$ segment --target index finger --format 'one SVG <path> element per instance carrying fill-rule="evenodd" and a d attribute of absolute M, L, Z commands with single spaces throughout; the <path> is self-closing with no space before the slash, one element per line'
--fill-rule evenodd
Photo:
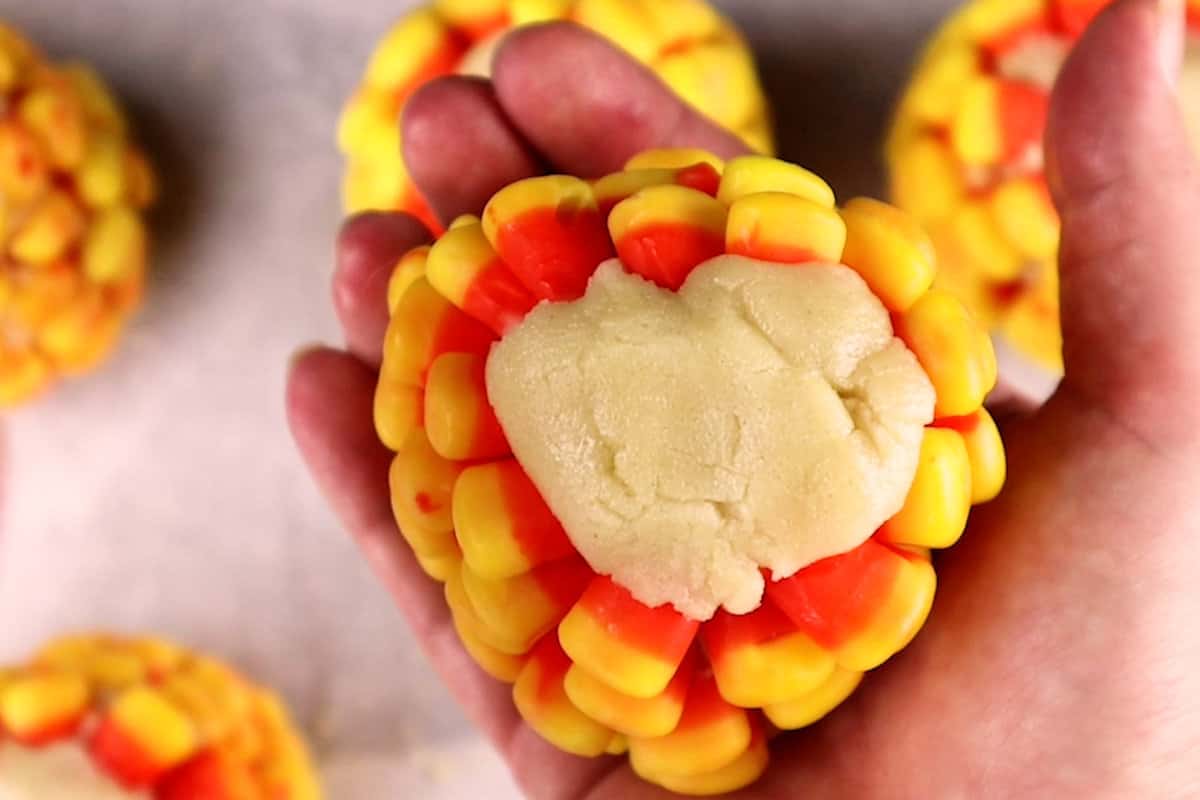
<path fill-rule="evenodd" d="M 352 217 L 344 223 L 336 242 L 335 267 L 331 288 L 334 307 L 343 331 L 348 350 L 369 366 L 378 367 L 382 359 L 383 342 L 389 319 L 387 303 L 387 287 L 394 268 L 401 257 L 413 249 L 429 241 L 429 234 L 421 223 L 407 214 L 388 212 L 366 212 Z"/>
<path fill-rule="evenodd" d="M 604 39 L 569 22 L 525 27 L 509 34 L 495 58 L 492 78 L 497 98 L 513 124 L 558 170 L 589 179 L 618 171 L 635 154 L 651 148 L 695 147 L 727 159 L 751 151 L 741 139 L 714 124 L 674 94 L 657 76 Z"/>

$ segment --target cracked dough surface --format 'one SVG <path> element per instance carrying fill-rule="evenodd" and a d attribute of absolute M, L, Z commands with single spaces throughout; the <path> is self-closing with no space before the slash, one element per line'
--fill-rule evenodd
<path fill-rule="evenodd" d="M 677 295 L 625 272 L 616 260 L 601 265 L 580 301 L 539 306 L 494 348 L 486 370 L 489 395 L 514 452 L 580 552 L 597 571 L 610 575 L 650 607 L 668 603 L 695 620 L 707 620 L 720 605 L 736 614 L 759 606 L 764 586 L 760 566 L 782 579 L 814 561 L 856 548 L 902 506 L 915 472 L 924 425 L 931 421 L 935 392 L 913 355 L 893 334 L 887 311 L 854 271 L 839 265 L 781 266 L 725 255 L 696 268 Z"/>
<path fill-rule="evenodd" d="M 99 773 L 78 744 L 70 743 L 35 750 L 21 747 L 0 745 L 0 800 L 142 800 L 149 797 L 145 793 L 126 791 Z"/>

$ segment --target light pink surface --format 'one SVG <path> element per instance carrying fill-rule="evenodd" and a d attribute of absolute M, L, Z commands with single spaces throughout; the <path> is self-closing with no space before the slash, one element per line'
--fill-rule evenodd
<path fill-rule="evenodd" d="M 30 32 L 52 53 L 77 55 L 99 66 L 122 93 L 164 175 L 155 274 L 148 305 L 107 370 L 11 417 L 10 483 L 0 548 L 0 661 L 17 658 L 49 636 L 77 628 L 152 630 L 224 656 L 284 691 L 323 760 L 330 796 L 339 799 L 503 797 L 516 795 L 497 759 L 474 737 L 412 643 L 398 615 L 324 507 L 293 450 L 281 413 L 287 355 L 300 344 L 337 338 L 328 298 L 331 243 L 339 218 L 337 187 L 340 163 L 331 143 L 336 115 L 377 35 L 411 2 L 294 0 L 0 0 L 0 16 Z M 788 155 L 830 178 L 841 196 L 877 189 L 877 145 L 889 103 L 920 37 L 949 4 L 943 0 L 777 0 L 723 3 L 750 28 L 777 99 Z"/>

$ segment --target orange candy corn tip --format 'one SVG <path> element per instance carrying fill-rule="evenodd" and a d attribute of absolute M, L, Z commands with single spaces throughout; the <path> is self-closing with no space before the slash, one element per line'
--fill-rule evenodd
<path fill-rule="evenodd" d="M 991 344 L 958 301 L 932 288 L 936 270 L 935 247 L 914 222 L 891 206 L 861 198 L 838 208 L 826 183 L 802 169 L 755 157 L 724 162 L 694 151 L 654 151 L 635 158 L 626 171 L 591 182 L 560 176 L 523 181 L 498 193 L 479 218 L 461 217 L 432 247 L 420 248 L 397 263 L 388 300 L 392 314 L 375 409 L 381 439 L 397 453 L 390 478 L 397 524 L 426 572 L 442 582 L 455 627 L 471 659 L 494 678 L 511 684 L 515 706 L 537 733 L 565 751 L 590 757 L 627 752 L 638 775 L 670 790 L 702 796 L 735 790 L 756 780 L 769 759 L 763 716 L 778 729 L 800 728 L 821 719 L 853 692 L 865 672 L 880 665 L 915 637 L 930 611 L 936 585 L 929 549 L 951 546 L 963 532 L 970 505 L 994 498 L 1004 481 L 1004 451 L 994 424 L 981 405 L 996 376 Z M 902 507 L 868 540 L 848 552 L 816 561 L 785 577 L 765 572 L 766 594 L 759 608 L 740 616 L 721 611 L 703 623 L 666 606 L 648 607 L 611 576 L 597 575 L 581 556 L 525 468 L 531 463 L 501 422 L 490 372 L 496 350 L 542 302 L 571 303 L 585 291 L 599 262 L 617 255 L 621 267 L 671 291 L 684 283 L 699 264 L 731 250 L 746 251 L 772 270 L 803 270 L 820 261 L 847 265 L 890 314 L 892 327 L 932 386 L 936 418 L 913 439 L 915 468 Z"/>
<path fill-rule="evenodd" d="M 678 290 L 696 265 L 722 254 L 728 212 L 723 204 L 701 191 L 677 185 L 647 187 L 616 205 L 608 217 L 609 230 L 622 264 L 629 270 L 667 289 Z"/>
<path fill-rule="evenodd" d="M 26 665 L 4 671 L 0 684 L 0 795 L 23 797 L 62 796 L 68 790 L 99 797 L 122 790 L 168 800 L 195 800 L 200 797 L 248 800 L 319 800 L 321 792 L 303 745 L 278 701 L 219 664 L 161 641 L 89 635 L 57 639 Z"/>
<path fill-rule="evenodd" d="M 100 78 L 84 65 L 60 66 L 49 62 L 15 31 L 8 29 L 0 41 L 0 104 L 11 111 L 0 124 L 0 247 L 8 258 L 0 268 L 0 408 L 22 404 L 51 387 L 58 379 L 87 373 L 103 361 L 118 341 L 120 332 L 141 301 L 148 253 L 148 236 L 142 212 L 155 198 L 154 176 L 145 159 L 130 142 L 122 112 Z"/>

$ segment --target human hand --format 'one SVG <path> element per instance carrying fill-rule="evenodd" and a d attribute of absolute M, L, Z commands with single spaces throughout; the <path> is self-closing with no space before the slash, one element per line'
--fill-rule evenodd
<path fill-rule="evenodd" d="M 1189 618 L 1199 599 L 1191 573 L 1200 553 L 1200 512 L 1193 508 L 1189 477 L 1200 467 L 1200 412 L 1192 392 L 1200 386 L 1200 280 L 1191 258 L 1200 248 L 1200 175 L 1161 64 L 1177 61 L 1183 26 L 1163 23 L 1154 0 L 1123 0 L 1096 23 L 1063 73 L 1055 100 L 1049 137 L 1050 179 L 1064 220 L 1062 277 L 1067 373 L 1059 392 L 1044 408 L 1006 428 L 1011 477 L 1004 495 L 975 513 L 963 542 L 939 561 L 941 585 L 933 614 L 921 635 L 822 724 L 776 739 L 770 772 L 737 797 L 976 797 L 1047 796 L 1178 797 L 1197 791 L 1193 754 L 1200 738 L 1200 633 Z M 387 315 L 384 294 L 391 264 L 428 235 L 412 219 L 397 215 L 366 215 L 349 221 L 340 239 L 333 296 L 346 333 L 347 351 L 313 350 L 298 357 L 289 380 L 288 411 L 294 435 L 320 486 L 395 597 L 437 669 L 533 798 L 659 798 L 669 794 L 639 781 L 624 760 L 584 760 L 558 752 L 519 720 L 508 689 L 477 669 L 458 643 L 439 587 L 424 577 L 394 526 L 387 489 L 388 453 L 374 435 L 371 407 Z M 649 76 L 599 41 L 570 27 L 552 26 L 517 33 L 499 56 L 492 84 L 453 77 L 433 85 L 412 102 L 405 121 L 405 139 L 414 176 L 443 219 L 479 209 L 495 190 L 544 167 L 590 176 L 618 169 L 629 155 L 651 146 L 692 145 L 733 156 L 739 145 L 679 105 Z"/>

